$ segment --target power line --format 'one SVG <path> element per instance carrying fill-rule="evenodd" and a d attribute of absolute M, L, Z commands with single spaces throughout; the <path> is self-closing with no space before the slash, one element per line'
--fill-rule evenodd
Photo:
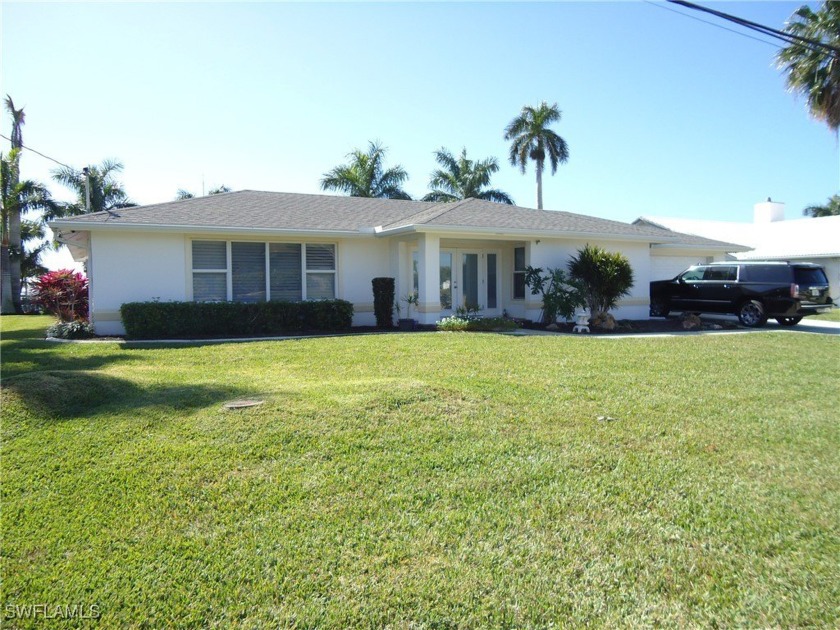
<path fill-rule="evenodd" d="M 737 30 L 729 28 L 701 18 L 687 14 L 651 0 L 644 0 L 646 3 L 658 8 L 666 10 L 676 14 L 735 34 L 767 45 L 778 49 L 782 47 L 775 43 L 756 37 L 747 34 Z"/>
<path fill-rule="evenodd" d="M 68 165 L 63 163 L 32 148 L 21 144 L 21 148 L 25 149 L 58 164 L 63 167 L 68 168 L 75 171 L 74 167 Z M 8 140 L 11 142 L 10 138 L 0 133 L 1 138 Z"/>
<path fill-rule="evenodd" d="M 840 59 L 840 48 L 819 41 L 776 29 L 726 13 L 695 4 L 686 0 L 665 0 L 669 2 L 694 10 L 704 12 L 737 24 L 746 28 L 783 41 L 788 44 L 798 44 L 814 52 L 828 53 L 836 58 Z"/>

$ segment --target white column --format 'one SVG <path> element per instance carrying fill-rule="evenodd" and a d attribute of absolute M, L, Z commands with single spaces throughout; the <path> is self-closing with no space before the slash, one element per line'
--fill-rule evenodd
<path fill-rule="evenodd" d="M 431 324 L 438 320 L 441 308 L 440 301 L 440 240 L 438 236 L 427 234 L 420 234 L 418 240 L 419 295 L 419 302 L 416 309 L 415 319 L 424 324 Z"/>

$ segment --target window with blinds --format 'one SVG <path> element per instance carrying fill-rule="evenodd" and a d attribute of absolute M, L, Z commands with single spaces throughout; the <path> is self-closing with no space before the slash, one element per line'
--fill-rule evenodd
<path fill-rule="evenodd" d="M 192 241 L 193 294 L 193 300 L 198 301 L 225 301 L 227 297 L 227 244 L 223 241 Z"/>
<path fill-rule="evenodd" d="M 332 299 L 335 295 L 335 245 L 306 244 L 306 297 L 311 300 L 322 299 Z"/>
<path fill-rule="evenodd" d="M 193 299 L 197 301 L 222 301 L 255 302 L 271 300 L 299 301 L 303 300 L 334 299 L 336 295 L 336 246 L 332 244 L 271 243 L 253 242 L 200 241 L 192 241 Z"/>
<path fill-rule="evenodd" d="M 266 276 L 265 251 L 266 247 L 264 243 L 244 242 L 232 242 L 231 247 L 232 275 L 232 300 L 240 302 L 253 302 L 266 301 Z"/>
<path fill-rule="evenodd" d="M 299 301 L 303 300 L 302 279 L 302 248 L 300 244 L 270 243 L 269 248 L 270 292 L 271 300 Z"/>

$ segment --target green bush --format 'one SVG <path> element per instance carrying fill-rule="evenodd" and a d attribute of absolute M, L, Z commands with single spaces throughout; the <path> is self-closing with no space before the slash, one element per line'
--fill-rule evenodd
<path fill-rule="evenodd" d="M 437 329 L 441 331 L 507 331 L 516 329 L 518 325 L 514 320 L 503 317 L 496 317 L 484 318 L 466 315 L 455 315 L 444 318 L 436 323 Z"/>
<path fill-rule="evenodd" d="M 81 320 L 73 321 L 59 321 L 49 327 L 46 332 L 47 337 L 63 339 L 86 339 L 94 336 L 94 331 L 92 326 L 89 322 Z"/>
<path fill-rule="evenodd" d="M 628 258 L 619 252 L 609 252 L 599 247 L 587 244 L 584 248 L 580 249 L 576 257 L 572 257 L 568 265 L 571 278 L 582 283 L 586 303 L 593 319 L 600 313 L 605 313 L 614 308 L 621 297 L 628 295 L 634 282 L 633 271 Z"/>
<path fill-rule="evenodd" d="M 543 323 L 552 324 L 557 322 L 558 316 L 566 320 L 571 319 L 574 315 L 576 308 L 585 304 L 583 284 L 578 280 L 567 277 L 564 271 L 559 268 L 548 268 L 545 277 L 543 273 L 543 269 L 526 266 L 525 284 L 530 288 L 533 295 L 541 294 L 543 306 Z"/>
<path fill-rule="evenodd" d="M 120 309 L 123 324 L 128 338 L 143 339 L 157 339 L 273 335 L 304 331 L 333 331 L 347 329 L 352 325 L 353 307 L 351 303 L 343 300 L 324 300 L 320 301 L 293 302 L 277 301 L 253 303 L 227 302 L 135 302 L 123 304 Z"/>
<path fill-rule="evenodd" d="M 377 328 L 393 328 L 393 315 L 395 303 L 395 278 L 387 277 L 372 278 L 372 286 L 374 297 L 374 310 Z"/>

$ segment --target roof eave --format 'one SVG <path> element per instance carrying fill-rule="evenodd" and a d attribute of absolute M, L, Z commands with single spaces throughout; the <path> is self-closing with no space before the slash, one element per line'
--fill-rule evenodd
<path fill-rule="evenodd" d="M 376 236 L 383 237 L 414 233 L 431 233 L 465 235 L 473 234 L 486 237 L 507 238 L 514 236 L 525 239 L 530 238 L 594 238 L 611 241 L 631 241 L 651 243 L 661 240 L 648 235 L 633 235 L 599 232 L 505 228 L 478 227 L 472 226 L 409 225 L 392 228 L 386 228 L 379 226 L 374 229 Z"/>
<path fill-rule="evenodd" d="M 322 237 L 336 237 L 347 238 L 368 236 L 372 234 L 371 230 L 363 228 L 356 230 L 329 230 L 307 229 L 277 228 L 251 228 L 239 226 L 166 225 L 160 224 L 114 223 L 75 222 L 71 220 L 63 220 L 59 219 L 48 223 L 49 227 L 54 231 L 63 230 L 69 230 L 77 232 L 86 231 L 129 231 L 163 233 L 218 234 L 233 235 L 286 235 Z"/>
<path fill-rule="evenodd" d="M 651 243 L 651 249 L 699 249 L 715 251 L 719 251 L 727 253 L 736 252 L 746 252 L 751 250 L 752 248 L 740 245 L 724 243 L 704 243 L 700 244 L 680 243 Z"/>

